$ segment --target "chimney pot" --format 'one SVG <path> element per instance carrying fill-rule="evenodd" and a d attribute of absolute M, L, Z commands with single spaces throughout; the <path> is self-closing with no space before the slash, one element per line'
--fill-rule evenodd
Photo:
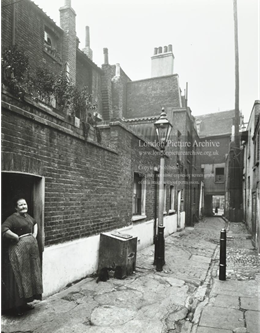
<path fill-rule="evenodd" d="M 120 64 L 118 63 L 116 63 L 116 71 L 115 76 L 118 77 L 120 76 Z"/>
<path fill-rule="evenodd" d="M 162 53 L 162 47 L 159 47 L 158 49 L 158 53 Z"/>
<path fill-rule="evenodd" d="M 167 46 L 164 46 L 164 52 L 165 54 L 168 50 Z"/>
<path fill-rule="evenodd" d="M 168 52 L 172 52 L 172 45 L 170 43 L 168 46 Z"/>
<path fill-rule="evenodd" d="M 86 32 L 85 39 L 85 46 L 88 47 L 90 46 L 90 37 L 89 26 L 86 26 L 85 29 L 85 34 Z"/>
<path fill-rule="evenodd" d="M 67 7 L 71 7 L 71 0 L 65 0 L 65 6 Z"/>
<path fill-rule="evenodd" d="M 154 55 L 156 55 L 158 51 L 158 50 L 155 46 L 154 51 Z"/>
<path fill-rule="evenodd" d="M 104 64 L 107 65 L 109 64 L 108 59 L 108 49 L 107 48 L 103 48 L 104 60 Z"/>

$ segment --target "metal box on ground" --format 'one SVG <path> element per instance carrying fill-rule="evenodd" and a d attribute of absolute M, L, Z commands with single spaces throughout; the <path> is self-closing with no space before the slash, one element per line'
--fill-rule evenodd
<path fill-rule="evenodd" d="M 98 273 L 102 268 L 106 268 L 115 270 L 115 277 L 121 279 L 132 274 L 135 269 L 136 263 L 137 241 L 137 237 L 132 237 L 134 236 L 118 233 L 101 233 L 100 236 L 99 261 L 98 264 Z"/>

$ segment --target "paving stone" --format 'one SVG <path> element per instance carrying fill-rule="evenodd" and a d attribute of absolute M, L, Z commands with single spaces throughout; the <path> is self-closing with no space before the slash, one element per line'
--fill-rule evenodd
<path fill-rule="evenodd" d="M 110 293 L 106 293 L 101 295 L 98 295 L 93 299 L 101 305 L 110 305 L 118 307 L 125 307 L 134 309 L 140 306 L 140 303 L 143 296 L 143 293 L 139 291 L 131 290 L 118 290 L 120 291 L 115 291 Z"/>
<path fill-rule="evenodd" d="M 182 308 L 176 312 L 172 313 L 170 313 L 166 321 L 167 323 L 168 328 L 170 326 L 168 325 L 172 322 L 176 322 L 180 320 L 185 319 L 188 313 L 188 309 L 185 307 Z"/>
<path fill-rule="evenodd" d="M 260 292 L 257 281 L 241 281 L 231 280 L 221 281 L 216 279 L 213 286 L 212 291 L 213 294 L 221 294 L 233 296 L 242 296 L 240 297 L 247 296 L 255 296 L 259 295 L 260 297 Z"/>
<path fill-rule="evenodd" d="M 258 297 L 241 297 L 241 309 L 253 310 L 260 311 L 260 298 Z"/>
<path fill-rule="evenodd" d="M 238 327 L 240 328 L 235 328 L 233 331 L 233 333 L 250 333 L 246 330 L 248 329 L 244 327 Z"/>
<path fill-rule="evenodd" d="M 199 326 L 196 332 L 193 333 L 232 333 L 232 330 L 221 329 L 215 328 L 205 327 L 201 327 Z"/>
<path fill-rule="evenodd" d="M 133 320 L 128 322 L 122 327 L 118 328 L 118 330 L 114 330 L 113 333 L 131 333 L 129 332 L 138 333 L 158 333 L 163 332 L 163 324 L 161 321 L 157 320 Z"/>
<path fill-rule="evenodd" d="M 94 325 L 103 327 L 104 326 L 111 326 L 111 325 L 115 326 L 122 325 L 126 323 L 134 318 L 136 314 L 136 311 L 126 308 L 121 308 L 113 306 L 101 306 L 99 307 L 94 309 L 94 310 L 91 315 L 91 323 Z"/>
<path fill-rule="evenodd" d="M 244 327 L 243 313 L 241 311 L 233 309 L 227 308 L 222 308 L 213 306 L 209 306 L 205 308 L 204 307 L 200 321 L 200 326 L 204 326 L 214 328 L 228 329 L 233 330 L 233 328 L 242 327 Z"/>
<path fill-rule="evenodd" d="M 211 258 L 208 258 L 204 256 L 194 255 L 192 255 L 191 259 L 190 257 L 190 262 L 197 262 L 201 265 L 204 264 L 208 264 L 206 265 L 210 264 L 211 260 Z"/>
<path fill-rule="evenodd" d="M 215 306 L 218 307 L 226 308 L 230 308 L 239 309 L 239 297 L 237 296 L 233 296 L 217 295 L 210 303 Z"/>
<path fill-rule="evenodd" d="M 260 312 L 258 311 L 246 311 L 245 315 L 246 321 L 246 325 L 248 332 L 253 333 L 259 333 L 260 331 Z"/>
<path fill-rule="evenodd" d="M 86 325 L 79 323 L 72 326 L 65 326 L 58 329 L 54 331 L 51 332 L 53 333 L 85 333 L 86 331 L 90 332 L 89 328 Z M 111 330 L 105 331 L 106 328 L 105 328 L 102 330 L 97 331 L 100 333 L 113 333 L 113 331 Z M 94 331 L 90 331 L 93 333 L 94 333 Z"/>
<path fill-rule="evenodd" d="M 89 333 L 115 333 L 115 329 L 113 327 L 113 329 L 109 327 L 103 327 L 93 326 L 89 326 L 88 328 L 87 326 L 87 330 L 85 326 L 85 330 L 84 333 L 88 332 Z M 66 333 L 65 331 L 64 333 Z M 76 331 L 75 333 L 77 333 Z"/>

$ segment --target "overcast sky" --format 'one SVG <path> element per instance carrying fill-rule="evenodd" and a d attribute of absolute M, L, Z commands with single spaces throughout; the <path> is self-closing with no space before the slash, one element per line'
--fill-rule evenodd
<path fill-rule="evenodd" d="M 178 74 L 181 88 L 183 92 L 188 81 L 188 102 L 193 114 L 198 115 L 234 109 L 235 81 L 233 0 L 71 0 L 72 7 L 76 13 L 76 28 L 81 50 L 85 45 L 85 26 L 90 26 L 90 45 L 93 52 L 93 61 L 100 67 L 103 62 L 103 48 L 108 48 L 110 64 L 118 63 L 132 81 L 151 77 L 151 57 L 156 47 L 172 44 L 175 58 L 174 67 L 174 73 Z M 259 81 L 259 42 L 260 0 L 238 0 L 239 60 L 240 74 L 240 108 L 247 122 L 255 100 L 259 99 L 260 86 Z M 34 0 L 59 26 L 59 8 L 65 4 L 65 0 Z"/>

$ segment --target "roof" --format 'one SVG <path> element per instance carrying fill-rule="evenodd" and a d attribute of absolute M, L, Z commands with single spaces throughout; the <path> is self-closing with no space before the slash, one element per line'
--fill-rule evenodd
<path fill-rule="evenodd" d="M 47 13 L 32 0 L 29 0 L 30 3 L 40 12 L 44 15 L 46 19 L 48 19 L 54 26 L 55 24 L 55 27 L 62 31 L 64 30 L 59 26 L 57 24 Z"/>
<path fill-rule="evenodd" d="M 99 67 L 97 67 L 99 66 L 95 64 L 84 52 L 85 51 L 83 51 L 78 48 L 77 49 L 77 55 L 78 55 L 86 62 L 92 67 L 101 72 L 103 70 Z"/>
<path fill-rule="evenodd" d="M 161 115 L 157 115 L 157 116 L 137 118 L 127 119 L 123 119 L 123 120 L 131 130 L 139 136 L 143 137 L 145 140 L 152 141 L 156 140 L 156 134 L 155 130 L 154 123 L 159 117 Z"/>
<path fill-rule="evenodd" d="M 204 114 L 206 115 L 195 116 L 195 119 L 199 136 L 199 137 L 212 136 L 223 135 L 227 135 L 231 134 L 232 127 L 233 123 L 233 120 L 235 116 L 235 110 L 228 110 L 230 111 L 225 111 L 214 113 Z"/>

